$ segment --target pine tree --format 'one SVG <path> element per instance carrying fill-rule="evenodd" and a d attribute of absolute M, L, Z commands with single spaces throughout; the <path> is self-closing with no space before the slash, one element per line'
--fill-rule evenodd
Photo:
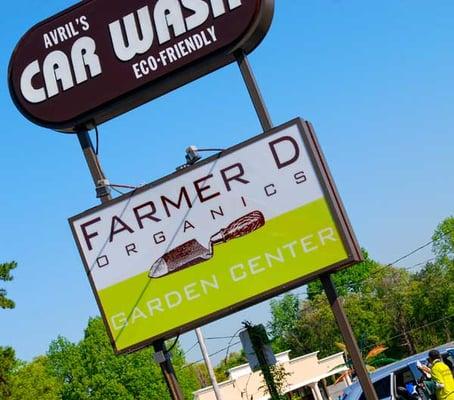
<path fill-rule="evenodd" d="M 0 264 L 0 281 L 5 281 L 5 282 L 14 280 L 12 274 L 11 276 L 11 271 L 17 267 L 17 263 L 15 262 L 6 263 Z M 15 303 L 11 299 L 7 298 L 7 292 L 4 288 L 0 288 L 0 308 L 5 309 L 11 309 L 15 307 Z"/>

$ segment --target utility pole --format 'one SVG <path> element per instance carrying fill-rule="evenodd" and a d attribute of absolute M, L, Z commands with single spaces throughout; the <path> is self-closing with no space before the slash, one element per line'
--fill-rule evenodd
<path fill-rule="evenodd" d="M 218 384 L 216 378 L 211 362 L 207 349 L 203 334 L 201 328 L 196 328 L 195 330 L 201 351 L 206 365 L 216 398 L 218 400 L 222 400 L 222 398 Z"/>

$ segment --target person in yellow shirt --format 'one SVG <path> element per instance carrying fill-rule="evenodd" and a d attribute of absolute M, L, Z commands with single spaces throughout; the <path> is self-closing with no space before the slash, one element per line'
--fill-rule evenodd
<path fill-rule="evenodd" d="M 436 383 L 436 396 L 437 400 L 454 400 L 454 380 L 452 372 L 448 366 L 444 363 L 440 354 L 437 350 L 431 350 L 429 353 L 429 361 L 431 365 L 431 372 L 432 378 Z"/>

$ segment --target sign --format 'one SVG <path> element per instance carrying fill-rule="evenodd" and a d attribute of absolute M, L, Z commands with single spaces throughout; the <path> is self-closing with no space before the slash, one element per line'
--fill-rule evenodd
<path fill-rule="evenodd" d="M 159 338 L 168 338 L 247 307 L 307 282 L 322 273 L 351 265 L 361 260 L 360 251 L 310 124 L 297 119 L 187 168 L 85 212 L 70 219 L 70 224 L 115 350 L 121 353 L 141 348 Z"/>
<path fill-rule="evenodd" d="M 19 110 L 34 123 L 63 132 L 74 132 L 81 129 L 89 129 L 217 69 L 235 60 L 234 52 L 240 50 L 250 52 L 260 43 L 270 26 L 274 8 L 274 0 L 86 0 L 36 25 L 21 39 L 12 56 L 9 68 L 9 84 L 12 97 Z"/>

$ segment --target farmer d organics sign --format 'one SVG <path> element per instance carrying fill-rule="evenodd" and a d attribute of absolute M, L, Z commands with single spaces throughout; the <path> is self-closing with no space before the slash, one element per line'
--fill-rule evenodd
<path fill-rule="evenodd" d="M 190 167 L 70 219 L 70 223 L 90 280 L 116 351 L 125 352 L 140 348 L 158 338 L 169 337 L 233 312 L 299 285 L 323 272 L 348 266 L 360 260 L 360 252 L 310 125 L 298 119 L 232 148 Z"/>
<path fill-rule="evenodd" d="M 15 104 L 24 115 L 35 123 L 64 132 L 73 132 L 95 126 L 227 64 L 235 60 L 234 51 L 250 52 L 259 44 L 270 26 L 274 8 L 274 0 L 85 0 L 55 16 L 40 23 L 27 32 L 17 46 L 10 61 L 9 74 L 10 91 Z"/>

